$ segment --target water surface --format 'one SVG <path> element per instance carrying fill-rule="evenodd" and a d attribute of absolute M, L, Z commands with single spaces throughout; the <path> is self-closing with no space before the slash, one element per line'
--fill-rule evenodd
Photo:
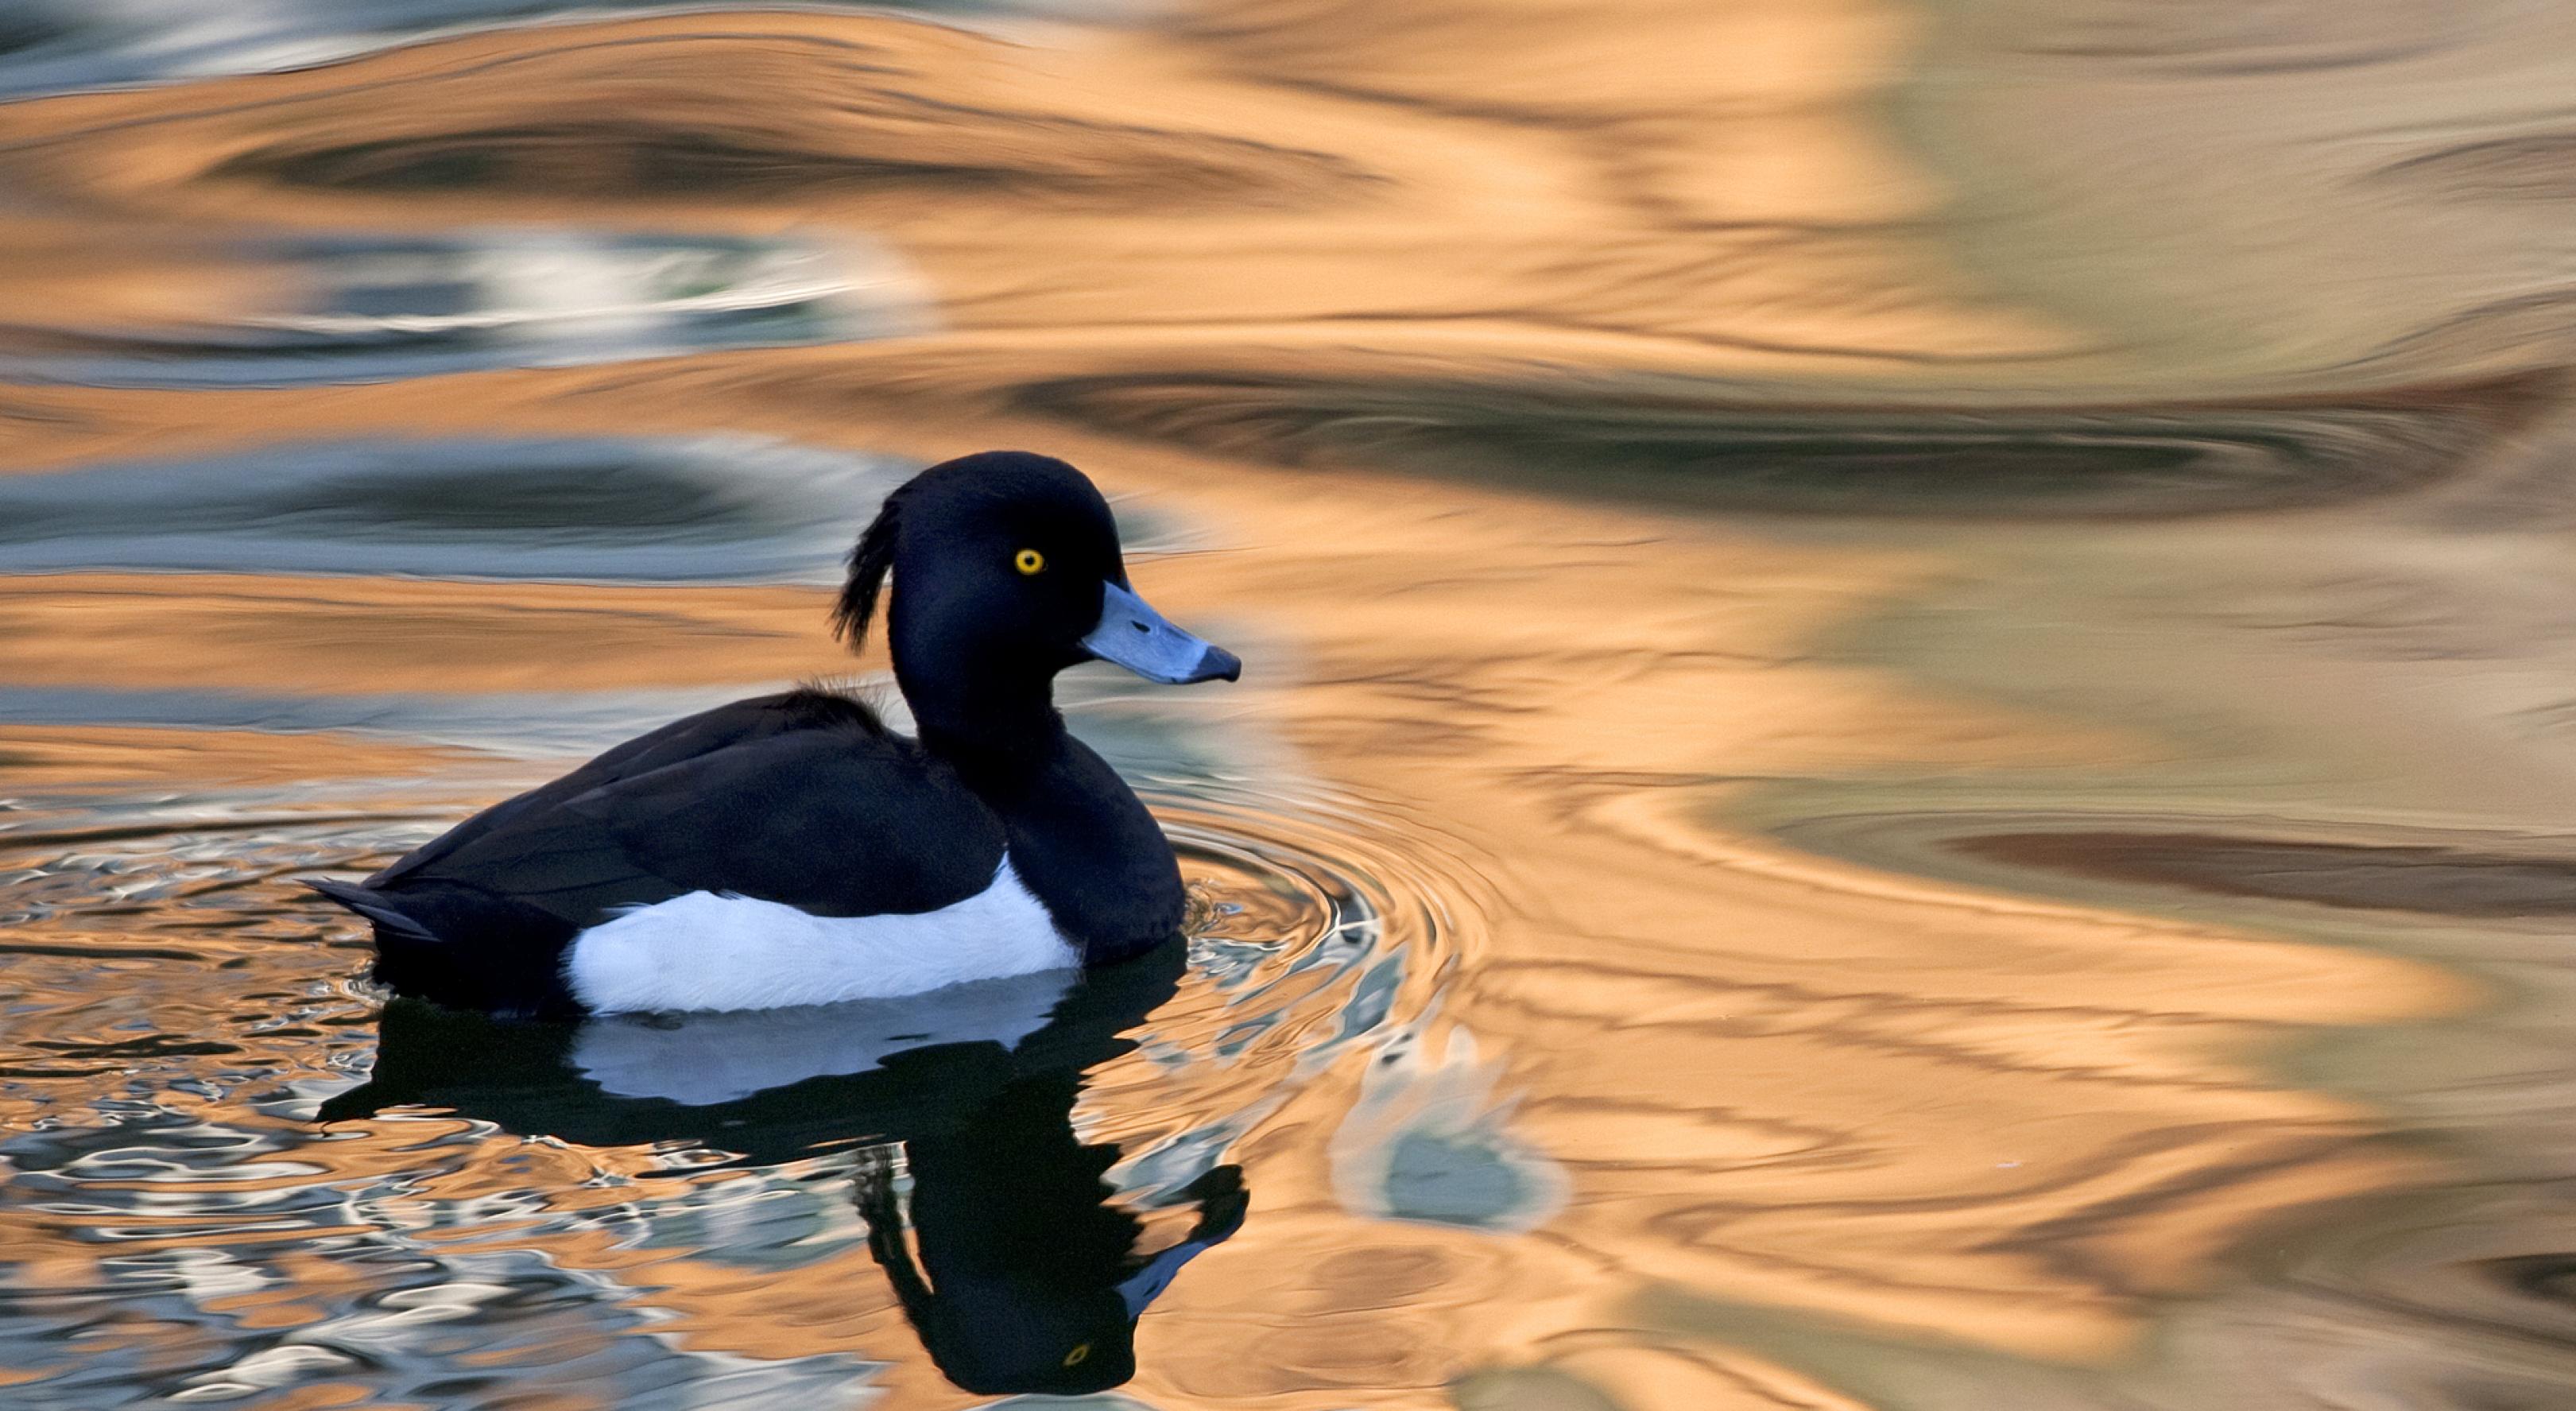
<path fill-rule="evenodd" d="M 2530 6 L 2018 4 L 2017 0 L 1035 6 L 307 5 L 32 7 L 0 44 L 0 1225 L 0 1399 L 19 1406 L 958 1406 L 1086 1393 L 1157 1409 L 2554 1407 L 2576 1386 L 2569 1293 L 2571 692 L 2567 365 L 2576 358 L 2576 27 Z M 675 713 L 819 677 L 894 703 L 880 656 L 847 657 L 824 633 L 835 560 L 885 491 L 920 464 L 997 445 L 1066 455 L 1114 497 L 1145 592 L 1247 659 L 1241 686 L 1173 693 L 1086 668 L 1065 680 L 1067 712 L 1166 819 L 1196 898 L 1187 945 L 1140 969 L 832 1011 L 529 1029 L 388 1005 L 359 983 L 365 938 L 294 882 L 367 872 L 484 804 Z"/>

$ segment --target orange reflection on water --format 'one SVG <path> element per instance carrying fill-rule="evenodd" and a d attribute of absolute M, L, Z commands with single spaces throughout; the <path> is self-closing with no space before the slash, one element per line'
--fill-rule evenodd
<path fill-rule="evenodd" d="M 168 728 L 11 724 L 0 753 L 11 789 L 44 793 L 202 785 L 287 784 L 308 781 L 321 772 L 341 777 L 391 777 L 437 771 L 462 762 L 457 753 L 378 739 L 331 735 L 287 735 L 247 730 L 174 731 Z"/>
<path fill-rule="evenodd" d="M 1192 365 L 1302 348 L 1469 360 L 1537 356 L 1610 370 L 1906 375 L 1957 360 L 2044 359 L 2072 345 L 2044 321 L 1978 295 L 1924 235 L 1939 198 L 1873 123 L 1869 107 L 1900 74 L 1914 20 L 1893 5 L 1814 1 L 1725 9 L 1640 3 L 1621 25 L 1588 11 L 1539 5 L 1500 15 L 1456 7 L 1385 17 L 1334 6 L 1219 9 L 1170 28 L 1099 31 L 1036 46 L 889 17 L 759 14 L 714 27 L 687 17 L 468 36 L 314 70 L 201 84 L 187 103 L 153 91 L 72 96 L 0 110 L 0 169 L 28 188 L 193 225 L 251 219 L 335 228 L 414 229 L 425 199 L 450 223 L 544 219 L 610 227 L 669 224 L 750 232 L 837 227 L 894 242 L 936 288 L 942 322 L 1079 373 L 1186 351 Z"/>
<path fill-rule="evenodd" d="M 834 645 L 813 635 L 814 593 L 780 588 L 667 590 L 560 584 L 487 584 L 363 578 L 275 578 L 250 575 L 68 574 L 0 579 L 0 630 L 14 638 L 7 672 L 19 684 L 309 693 L 575 691 L 793 679 L 842 673 L 856 665 Z"/>
<path fill-rule="evenodd" d="M 11 386 L 0 441 L 10 471 L 340 436 L 749 432 L 928 459 L 1004 443 L 1067 454 L 1136 507 L 1180 522 L 1189 552 L 1139 559 L 1137 581 L 1177 618 L 1241 632 L 1245 685 L 1171 708 L 1276 746 L 1251 785 L 1334 800 L 1441 859 L 1447 943 L 1423 1051 L 1464 1031 L 1494 1066 L 1485 1109 L 1424 1077 L 1422 1110 L 1505 1129 L 1561 1182 L 1527 1228 L 1460 1229 L 1382 1219 L 1348 1159 L 1366 1059 L 1338 1058 L 1238 1140 L 1256 1214 L 1144 1320 L 1136 1395 L 1157 1407 L 1860 1407 L 1800 1349 L 1841 1329 L 2048 1365 L 2118 1363 L 2257 1233 L 2434 1174 L 2361 1102 L 2292 1084 L 2269 1061 L 2304 1032 L 2457 1012 L 2474 993 L 2433 966 L 2233 925 L 2037 899 L 1797 852 L 1750 821 L 1773 791 L 1822 780 L 2151 773 L 2187 748 L 2148 730 L 1975 697 L 1879 665 L 1852 637 L 1892 602 L 1934 597 L 1964 551 L 1741 526 L 1676 508 L 1590 503 L 1592 462 L 1522 449 L 1528 385 L 1605 454 L 1671 442 L 1670 479 L 1744 417 L 1912 407 L 1944 433 L 2155 362 L 2115 316 L 1987 287 L 1944 220 L 1957 196 L 1886 116 L 1932 23 L 1911 8 L 1846 0 L 1725 6 L 1236 4 L 1139 26 L 1001 36 L 881 15 L 684 16 L 465 35 L 299 72 L 0 105 L 0 171 L 16 189 L 158 232 L 177 252 L 130 263 L 30 235 L 15 287 L 68 325 L 217 322 L 261 297 L 263 274 L 207 274 L 185 237 L 199 229 L 408 230 L 510 220 L 886 242 L 935 294 L 937 331 L 852 343 L 319 388 L 181 392 Z M 0 580 L 5 685 L 332 697 L 773 686 L 855 665 L 823 638 L 821 590 L 90 572 Z M 754 1276 L 711 1255 L 497 1218 L 430 1244 L 497 1234 L 622 1285 L 685 1345 L 773 1360 L 856 1350 L 884 1358 L 887 1411 L 967 1403 L 912 1347 L 864 1250 Z M 2076 405 L 2077 423 L 2165 416 L 2144 479 L 2261 459 L 2399 468 L 2435 481 L 2508 445 L 2551 394 L 2543 383 L 2458 381 L 2522 367 L 2483 344 L 2433 395 L 2306 372 L 2315 402 Z M 13 726 L 0 777 L 13 792 L 411 776 L 439 818 L 528 781 L 535 767 L 341 734 Z M 430 1115 L 351 1125 L 327 1150 L 336 1178 L 419 1179 L 406 1220 L 540 1190 L 549 1216 L 592 1214 L 652 1161 L 632 1149 L 480 1139 L 413 1173 Z M 194 980 L 145 957 L 56 1037 L 88 1043 L 141 1012 L 167 1033 L 229 1023 Z M 217 937 L 203 958 L 325 988 L 360 958 Z M 264 1328 L 315 1319 L 344 1292 L 316 1270 L 305 1285 L 221 1307 Z M 1459 444 L 1558 493 L 1506 489 L 1425 451 L 1440 477 L 1397 475 L 1406 446 Z M 1176 1098 L 1134 1054 L 1096 1074 L 1094 1112 Z M 95 1283 L 88 1255 L 28 1228 L 28 1280 Z M 109 946 L 114 934 L 65 928 L 48 944 Z"/>

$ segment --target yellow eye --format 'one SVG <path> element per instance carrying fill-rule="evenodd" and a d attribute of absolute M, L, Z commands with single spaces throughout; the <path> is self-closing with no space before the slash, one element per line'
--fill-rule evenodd
<path fill-rule="evenodd" d="M 1035 575 L 1045 568 L 1045 558 L 1041 553 L 1033 549 L 1023 548 L 1017 552 L 1014 558 L 1014 566 L 1021 575 Z M 1083 1350 L 1087 1352 L 1087 1344 Z"/>
<path fill-rule="evenodd" d="M 1086 1360 L 1091 1351 L 1091 1344 L 1086 1342 L 1075 1347 L 1064 1357 L 1062 1365 L 1068 1369 L 1079 1365 Z"/>

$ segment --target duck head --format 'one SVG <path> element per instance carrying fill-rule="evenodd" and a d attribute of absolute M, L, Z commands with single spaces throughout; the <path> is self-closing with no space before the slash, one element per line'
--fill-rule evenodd
<path fill-rule="evenodd" d="M 896 584 L 886 626 L 898 682 L 926 733 L 979 733 L 1049 709 L 1052 680 L 1064 668 L 1092 659 L 1114 662 L 1152 681 L 1175 685 L 1240 677 L 1238 658 L 1165 620 L 1131 587 L 1110 508 L 1092 483 L 1069 463 L 1030 453 L 998 450 L 954 459 L 924 471 L 891 494 L 851 555 L 850 574 L 834 614 L 835 631 L 855 646 L 863 637 L 889 573 Z"/>

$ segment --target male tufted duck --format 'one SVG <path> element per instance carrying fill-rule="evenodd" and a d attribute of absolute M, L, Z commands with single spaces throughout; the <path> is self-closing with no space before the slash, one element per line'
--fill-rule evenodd
<path fill-rule="evenodd" d="M 1118 961 L 1174 936 L 1185 899 L 1174 853 L 1151 816 L 1116 772 L 1066 730 L 1052 703 L 1052 679 L 1067 666 L 1102 658 L 1164 684 L 1238 678 L 1238 659 L 1170 624 L 1131 590 L 1110 511 L 1095 487 L 1068 463 L 1023 452 L 985 452 L 933 466 L 894 492 L 857 542 L 833 625 L 854 647 L 864 635 L 890 571 L 895 585 L 886 621 L 897 683 L 917 722 L 917 739 L 894 734 L 860 701 L 812 688 L 738 702 L 680 720 L 612 749 L 560 779 L 489 808 L 359 884 L 315 880 L 309 886 L 374 923 L 377 979 L 395 990 L 461 1008 L 526 1015 L 766 1008 L 915 993 L 959 981 Z"/>

